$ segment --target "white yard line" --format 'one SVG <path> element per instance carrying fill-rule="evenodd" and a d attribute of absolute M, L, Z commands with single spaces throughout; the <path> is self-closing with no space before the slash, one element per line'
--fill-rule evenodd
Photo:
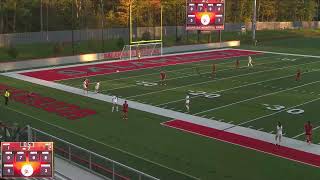
<path fill-rule="evenodd" d="M 299 86 L 291 87 L 293 88 L 288 88 L 283 90 L 277 91 L 270 93 L 265 94 L 251 98 L 245 100 L 239 101 L 222 106 L 221 106 L 214 108 L 203 111 L 194 114 L 192 115 L 197 115 L 205 113 L 214 111 L 220 109 L 228 107 L 245 102 L 251 101 L 259 98 L 268 96 L 276 94 L 287 91 L 295 89 L 306 86 L 314 84 L 319 83 L 320 81 L 314 81 L 309 83 L 307 83 Z"/>
<path fill-rule="evenodd" d="M 158 75 L 159 73 L 160 72 L 156 72 L 154 73 L 147 73 L 145 74 L 132 76 L 119 78 L 115 79 L 113 79 L 101 81 L 99 82 L 109 82 L 121 80 L 125 80 L 134 78 L 139 77 L 144 77 L 152 75 Z M 190 67 L 186 68 L 181 68 L 173 70 L 165 71 L 168 73 L 173 72 L 177 72 L 192 69 L 194 69 L 194 67 Z M 260 57 L 254 59 L 259 61 L 265 59 L 278 57 L 280 55 L 274 55 L 276 56 Z M 230 64 L 234 65 L 234 62 L 233 62 L 227 61 L 229 62 L 222 62 L 216 64 L 218 65 Z M 200 67 L 209 67 L 213 65 L 211 64 L 207 65 L 201 65 Z M 208 60 L 206 61 L 202 61 L 192 64 L 200 64 L 201 62 L 214 61 L 212 60 Z M 189 65 L 192 63 L 187 63 L 185 64 L 177 64 L 180 65 Z M 75 85 L 72 83 L 65 83 L 63 84 L 70 85 Z M 164 67 L 162 67 L 156 67 L 152 69 L 160 69 Z M 93 84 L 97 82 L 93 82 L 89 84 Z M 102 75 L 95 75 L 98 76 L 104 76 Z M 237 58 L 235 57 L 232 57 L 229 59 L 233 58 Z M 79 84 L 79 86 L 82 86 L 82 84 Z M 63 81 L 65 80 L 60 80 Z M 55 81 L 58 82 L 60 81 Z M 222 58 L 221 60 L 223 60 Z M 168 67 L 170 67 L 169 65 Z M 196 66 L 198 67 L 200 66 Z M 243 68 L 242 66 L 241 68 Z M 232 69 L 234 69 L 233 67 Z"/>
<path fill-rule="evenodd" d="M 139 97 L 147 95 L 159 93 L 172 90 L 178 89 L 182 88 L 196 85 L 205 84 L 211 82 L 219 81 L 229 79 L 240 77 L 251 75 L 262 73 L 269 72 L 277 70 L 285 69 L 289 67 L 287 65 L 286 67 L 278 68 L 269 70 L 253 72 L 254 73 L 249 73 L 233 76 L 228 77 L 219 79 L 215 79 L 207 81 L 205 81 L 197 83 L 189 84 L 183 86 L 173 87 L 175 88 L 170 88 L 158 91 L 149 92 L 149 93 L 140 94 L 132 96 L 128 96 L 127 98 L 132 98 Z M 320 62 L 308 62 L 310 63 L 305 63 L 297 65 L 289 66 L 292 67 L 299 66 L 309 64 L 320 63 Z M 316 71 L 311 71 L 314 72 Z"/>
<path fill-rule="evenodd" d="M 311 100 L 297 105 L 281 110 L 264 116 L 263 116 L 253 119 L 237 124 L 237 126 L 241 126 L 246 124 L 252 122 L 262 119 L 266 117 L 268 117 L 278 114 L 282 112 L 287 111 L 291 109 L 293 109 L 297 107 L 305 105 L 316 101 L 320 100 L 320 98 L 318 98 Z"/>
<path fill-rule="evenodd" d="M 167 81 L 172 80 L 182 79 L 185 78 L 197 76 L 196 77 L 200 76 L 198 74 L 190 73 L 185 73 L 183 74 L 188 74 L 190 75 L 181 76 L 173 78 L 170 78 L 166 79 Z M 128 85 L 115 88 L 111 88 L 106 90 L 102 90 L 99 92 L 105 92 L 121 89 L 132 87 L 137 87 L 140 85 L 134 84 L 130 85 Z M 219 70 L 216 72 L 220 72 L 232 70 L 236 69 L 234 68 L 224 68 L 226 69 Z M 255 66 L 257 66 L 269 64 L 279 63 L 277 62 L 270 62 L 268 63 L 262 63 L 258 65 Z M 208 73 L 202 73 L 201 75 L 207 74 L 211 74 L 211 72 L 206 72 Z M 248 68 L 244 66 L 244 67 L 239 68 L 239 69 L 243 69 Z M 154 74 L 159 74 L 159 72 L 158 72 Z M 79 85 L 80 88 L 83 85 Z M 151 79 L 154 80 L 154 79 L 155 78 Z M 102 82 L 104 81 L 99 81 Z M 65 84 L 64 82 L 63 84 Z"/>
<path fill-rule="evenodd" d="M 256 84 L 258 85 L 262 85 L 259 83 L 263 83 L 267 82 L 281 79 L 291 77 L 293 77 L 292 73 L 291 75 L 283 76 L 278 78 L 270 79 L 262 81 L 260 81 L 252 83 L 239 86 L 235 87 L 222 90 L 212 92 L 215 93 L 219 93 L 227 91 L 236 89 L 249 86 L 256 85 Z M 157 106 L 167 105 L 168 104 L 184 101 L 185 99 L 184 97 L 183 99 L 175 100 L 176 101 L 171 101 L 166 103 L 158 104 Z M 201 96 L 193 96 L 189 98 L 191 99 L 196 98 Z M 289 67 L 287 68 L 291 68 L 293 67 Z M 312 72 L 314 71 L 309 71 Z M 278 70 L 277 68 L 276 70 Z"/>

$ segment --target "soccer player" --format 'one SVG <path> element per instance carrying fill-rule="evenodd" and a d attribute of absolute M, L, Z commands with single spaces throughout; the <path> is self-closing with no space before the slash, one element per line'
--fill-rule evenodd
<path fill-rule="evenodd" d="M 166 85 L 166 73 L 163 71 L 161 71 L 160 74 L 160 85 Z"/>
<path fill-rule="evenodd" d="M 97 82 L 95 86 L 95 93 L 99 93 L 100 83 L 101 82 Z"/>
<path fill-rule="evenodd" d="M 10 93 L 7 88 L 4 93 L 5 103 L 6 107 L 7 106 L 9 101 Z"/>
<path fill-rule="evenodd" d="M 140 49 L 139 44 L 138 44 L 136 52 L 138 59 L 139 61 L 141 58 L 141 53 Z"/>
<path fill-rule="evenodd" d="M 278 123 L 276 129 L 276 136 L 275 137 L 276 145 L 279 145 L 280 146 L 282 136 L 283 128 L 282 124 L 279 122 Z"/>
<path fill-rule="evenodd" d="M 253 61 L 250 55 L 248 58 L 248 67 L 251 67 L 249 66 L 253 67 Z"/>
<path fill-rule="evenodd" d="M 126 100 L 123 105 L 123 120 L 128 120 L 128 108 L 129 108 Z"/>
<path fill-rule="evenodd" d="M 211 76 L 213 80 L 216 76 L 216 65 L 214 63 L 212 66 L 212 73 Z"/>
<path fill-rule="evenodd" d="M 313 127 L 310 121 L 308 121 L 304 126 L 305 130 L 306 140 L 309 145 L 312 143 L 312 131 Z"/>
<path fill-rule="evenodd" d="M 300 81 L 301 79 L 301 71 L 302 70 L 298 69 L 296 75 L 296 81 Z"/>
<path fill-rule="evenodd" d="M 89 79 L 85 79 L 83 82 L 83 84 L 84 94 L 88 94 L 88 93 Z"/>
<path fill-rule="evenodd" d="M 237 70 L 240 66 L 240 60 L 236 60 L 236 66 L 235 66 Z"/>
<path fill-rule="evenodd" d="M 112 108 L 112 112 L 114 112 L 115 109 L 118 113 L 118 97 L 117 96 L 113 96 L 112 99 L 112 104 L 113 104 Z"/>
<path fill-rule="evenodd" d="M 186 97 L 185 105 L 188 113 L 190 112 L 190 98 L 188 94 Z"/>

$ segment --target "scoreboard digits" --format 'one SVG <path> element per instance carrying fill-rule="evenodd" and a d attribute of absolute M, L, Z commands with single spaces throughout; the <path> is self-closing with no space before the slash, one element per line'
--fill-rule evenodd
<path fill-rule="evenodd" d="M 1 177 L 6 178 L 17 178 L 36 177 L 48 178 L 53 177 L 53 142 L 1 142 L 1 152 L 2 156 L 1 165 Z"/>
<path fill-rule="evenodd" d="M 189 30 L 200 30 L 205 31 L 220 30 L 224 30 L 224 0 L 186 0 L 187 8 L 186 29 Z"/>

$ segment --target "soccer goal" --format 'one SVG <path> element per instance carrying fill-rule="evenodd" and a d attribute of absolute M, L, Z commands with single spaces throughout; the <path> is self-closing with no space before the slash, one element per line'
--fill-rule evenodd
<path fill-rule="evenodd" d="M 148 57 L 161 56 L 162 56 L 162 42 L 157 42 L 153 43 L 137 44 L 125 45 L 122 51 L 120 56 L 120 60 L 128 60 L 137 59 L 137 60 Z"/>

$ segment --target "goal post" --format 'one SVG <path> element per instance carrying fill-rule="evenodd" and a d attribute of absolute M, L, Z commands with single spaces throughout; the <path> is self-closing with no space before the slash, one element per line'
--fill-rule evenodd
<path fill-rule="evenodd" d="M 161 0 L 151 0 L 146 4 L 144 0 L 130 0 L 129 7 L 129 45 L 124 46 L 120 55 L 120 60 L 123 60 L 130 59 L 128 60 L 145 58 L 147 57 L 162 56 L 163 50 L 163 9 L 161 4 Z"/>
<path fill-rule="evenodd" d="M 142 58 L 151 57 L 162 56 L 163 50 L 163 46 L 162 42 L 155 42 L 153 43 L 137 44 L 125 45 L 122 51 L 120 56 L 120 60 L 129 60 L 136 59 L 138 60 Z"/>

